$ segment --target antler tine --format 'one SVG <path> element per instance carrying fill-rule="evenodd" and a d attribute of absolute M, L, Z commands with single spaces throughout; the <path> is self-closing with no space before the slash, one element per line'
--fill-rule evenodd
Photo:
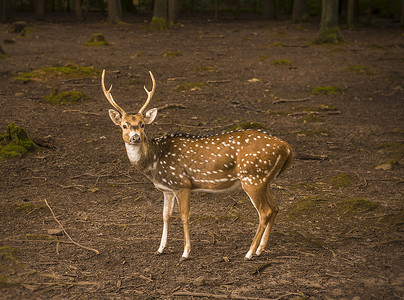
<path fill-rule="evenodd" d="M 152 80 L 153 86 L 151 91 L 149 91 L 144 85 L 144 89 L 148 95 L 148 97 L 145 103 L 141 108 L 138 113 L 142 114 L 149 104 L 152 98 L 155 91 L 156 85 L 155 79 L 151 71 L 149 71 L 150 76 Z"/>
<path fill-rule="evenodd" d="M 107 99 L 114 108 L 118 110 L 121 114 L 122 115 L 126 114 L 125 112 L 114 100 L 111 93 L 112 88 L 112 84 L 108 90 L 105 87 L 104 78 L 105 80 L 105 68 L 102 73 L 101 83 L 104 94 Z"/>

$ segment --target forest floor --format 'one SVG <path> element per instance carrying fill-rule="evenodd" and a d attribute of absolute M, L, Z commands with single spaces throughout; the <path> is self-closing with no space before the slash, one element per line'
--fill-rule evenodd
<path fill-rule="evenodd" d="M 28 23 L 29 31 L 25 38 L 8 32 L 7 25 L 0 25 L 1 41 L 15 40 L 1 45 L 10 56 L 0 60 L 0 135 L 11 122 L 24 128 L 30 137 L 43 146 L 25 157 L 0 161 L 0 299 L 66 299 L 71 298 L 90 299 L 157 298 L 180 299 L 201 296 L 217 298 L 260 299 L 404 299 L 403 215 L 404 153 L 404 34 L 397 26 L 363 27 L 342 30 L 345 43 L 323 46 L 312 45 L 319 28 L 314 24 L 292 24 L 281 21 L 214 21 L 187 21 L 164 32 L 149 31 L 145 22 L 114 25 L 99 23 Z M 258 122 L 270 133 L 288 142 L 296 152 L 292 166 L 274 182 L 273 191 L 280 208 L 266 251 L 250 261 L 243 261 L 257 227 L 258 217 L 246 194 L 241 191 L 224 194 L 195 193 L 191 195 L 191 235 L 192 249 L 189 260 L 179 263 L 183 248 L 182 227 L 176 206 L 170 229 L 166 254 L 155 256 L 162 230 L 163 195 L 143 176 L 130 166 L 119 130 L 108 117 L 110 106 L 100 88 L 100 70 L 106 70 L 106 86 L 113 84 L 113 97 L 126 111 L 137 111 L 147 98 L 142 85 L 151 86 L 148 70 L 152 71 L 157 81 L 157 90 L 150 107 L 162 107 L 168 104 L 178 104 L 184 107 L 166 107 L 160 110 L 155 122 L 146 128 L 149 138 L 177 131 L 201 135 L 220 132 L 243 122 Z M 29 72 L 48 67 L 63 67 L 69 64 L 95 68 L 96 76 L 46 76 L 23 83 L 17 77 L 20 72 Z M 66 105 L 48 104 L 43 99 L 56 88 L 60 91 L 79 91 L 88 95 L 89 99 Z M 55 236 L 50 230 L 60 228 L 45 203 L 45 199 L 73 240 L 85 246 L 97 249 L 99 253 L 76 246 L 65 235 Z M 92 47 L 84 45 L 96 33 L 103 33 L 110 46 Z"/>

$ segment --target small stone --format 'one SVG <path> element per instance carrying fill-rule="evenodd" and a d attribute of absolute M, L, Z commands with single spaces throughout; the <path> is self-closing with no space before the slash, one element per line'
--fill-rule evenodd
<path fill-rule="evenodd" d="M 206 285 L 206 280 L 204 276 L 200 276 L 194 280 L 193 283 L 198 286 L 202 286 Z"/>
<path fill-rule="evenodd" d="M 63 235 L 63 231 L 60 229 L 48 229 L 47 233 L 49 234 L 47 235 L 61 236 Z"/>
<path fill-rule="evenodd" d="M 392 169 L 392 164 L 390 163 L 383 163 L 378 165 L 374 168 L 377 170 L 388 170 Z"/>

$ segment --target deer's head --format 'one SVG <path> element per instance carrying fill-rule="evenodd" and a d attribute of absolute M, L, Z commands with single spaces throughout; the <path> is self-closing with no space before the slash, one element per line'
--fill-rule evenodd
<path fill-rule="evenodd" d="M 155 108 L 149 110 L 144 113 L 145 110 L 149 104 L 154 93 L 156 85 L 155 80 L 153 74 L 149 71 L 153 84 L 152 90 L 149 92 L 145 86 L 144 88 L 148 96 L 147 100 L 141 108 L 136 114 L 126 113 L 114 100 L 111 93 L 112 86 L 107 90 L 104 83 L 105 73 L 103 69 L 101 81 L 102 89 L 106 98 L 115 109 L 109 109 L 109 115 L 114 124 L 121 127 L 122 131 L 122 136 L 125 143 L 133 145 L 140 144 L 145 138 L 145 130 L 144 132 L 145 125 L 150 124 L 153 122 L 157 114 L 157 109 Z"/>

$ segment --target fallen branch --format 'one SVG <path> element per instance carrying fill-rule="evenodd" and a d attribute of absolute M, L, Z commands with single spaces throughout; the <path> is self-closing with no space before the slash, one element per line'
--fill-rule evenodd
<path fill-rule="evenodd" d="M 262 264 L 257 267 L 252 273 L 252 275 L 260 274 L 261 271 L 267 267 L 271 265 L 271 263 L 269 262 Z"/>
<path fill-rule="evenodd" d="M 250 300 L 278 300 L 288 296 L 292 295 L 305 296 L 301 293 L 295 293 L 289 292 L 276 298 L 269 298 L 255 297 L 243 296 L 235 294 L 231 294 L 227 295 L 223 294 L 216 294 L 197 292 L 181 291 L 179 291 L 172 294 L 174 296 L 184 296 L 199 297 L 206 298 L 225 299 L 229 299 Z"/>
<path fill-rule="evenodd" d="M 275 104 L 289 102 L 302 102 L 311 100 L 311 99 L 309 96 L 308 98 L 294 99 L 279 99 L 275 101 L 274 100 L 272 104 Z"/>
<path fill-rule="evenodd" d="M 299 112 L 291 113 L 286 116 L 290 117 L 303 116 L 310 115 L 319 115 L 319 112 L 312 111 L 308 112 L 304 111 L 306 112 Z"/>
<path fill-rule="evenodd" d="M 176 108 L 185 109 L 186 107 L 185 105 L 179 104 L 165 104 L 165 105 L 158 107 L 157 108 L 158 112 L 159 111 L 166 109 Z"/>
<path fill-rule="evenodd" d="M 46 199 L 44 199 L 44 201 L 47 206 L 51 212 L 55 220 L 59 225 L 62 230 L 71 242 L 77 246 L 82 248 L 88 250 L 95 252 L 98 256 L 99 252 L 99 251 L 95 249 L 88 247 L 82 245 L 74 241 L 66 231 L 63 226 L 56 217 L 52 209 L 49 205 Z"/>
<path fill-rule="evenodd" d="M 229 80 L 210 80 L 206 82 L 209 84 L 215 84 L 228 83 L 231 81 Z"/>
<path fill-rule="evenodd" d="M 322 161 L 323 160 L 328 160 L 328 156 L 326 155 L 298 155 L 294 158 L 301 160 L 318 160 Z"/>

